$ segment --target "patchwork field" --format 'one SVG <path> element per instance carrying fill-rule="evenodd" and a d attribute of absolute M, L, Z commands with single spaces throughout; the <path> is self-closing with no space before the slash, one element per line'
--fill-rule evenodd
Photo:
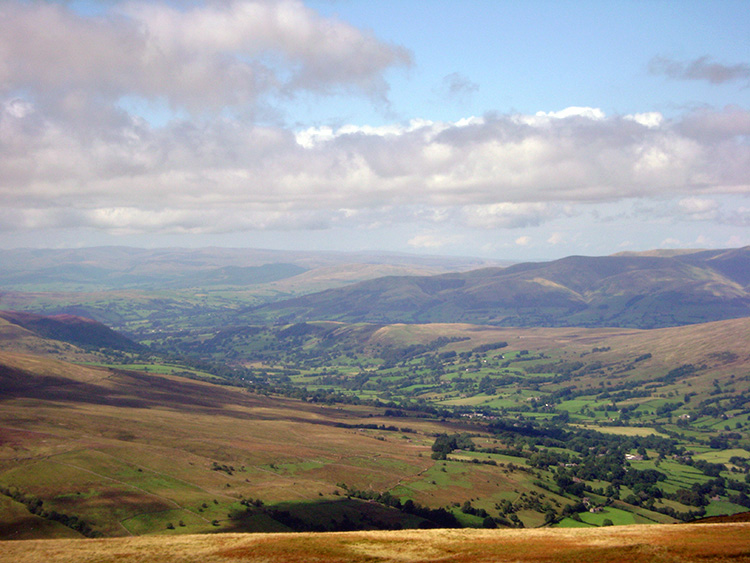
<path fill-rule="evenodd" d="M 584 528 L 667 523 L 746 511 L 750 506 L 750 360 L 744 345 L 750 338 L 750 321 L 741 319 L 659 330 L 557 328 L 512 329 L 461 324 L 393 325 L 318 323 L 152 333 L 140 346 L 119 340 L 102 325 L 94 325 L 97 342 L 123 343 L 121 349 L 52 340 L 48 335 L 71 334 L 80 341 L 86 334 L 67 330 L 88 325 L 66 316 L 48 318 L 10 314 L 0 328 L 0 512 L 0 539 L 204 534 L 242 532 L 326 532 L 420 528 Z"/>

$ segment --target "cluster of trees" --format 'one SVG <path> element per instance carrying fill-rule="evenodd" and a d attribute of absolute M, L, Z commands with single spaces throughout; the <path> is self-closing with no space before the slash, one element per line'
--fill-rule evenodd
<path fill-rule="evenodd" d="M 432 458 L 438 460 L 442 460 L 446 459 L 448 454 L 457 449 L 473 451 L 476 448 L 469 434 L 457 434 L 450 436 L 446 434 L 439 434 L 436 438 L 431 448 L 433 452 Z"/>
<path fill-rule="evenodd" d="M 226 464 L 221 464 L 214 461 L 211 466 L 211 470 L 224 472 L 231 476 L 235 472 L 235 468 L 233 466 Z"/>
<path fill-rule="evenodd" d="M 87 537 L 101 537 L 100 533 L 92 528 L 90 524 L 74 515 L 70 515 L 51 509 L 47 509 L 44 505 L 43 500 L 32 495 L 26 494 L 13 487 L 0 486 L 0 494 L 7 496 L 24 505 L 30 513 L 51 521 L 58 522 L 78 532 Z"/>
<path fill-rule="evenodd" d="M 345 490 L 348 497 L 371 501 L 396 509 L 404 513 L 422 518 L 425 522 L 420 527 L 431 528 L 429 527 L 444 528 L 460 528 L 461 524 L 452 513 L 442 507 L 434 509 L 423 506 L 413 500 L 409 499 L 402 503 L 399 498 L 394 496 L 389 492 L 380 493 L 370 490 L 362 490 L 350 487 L 341 482 L 338 486 Z"/>

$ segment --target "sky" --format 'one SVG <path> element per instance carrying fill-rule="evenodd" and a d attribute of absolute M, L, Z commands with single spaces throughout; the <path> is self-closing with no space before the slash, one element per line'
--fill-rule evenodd
<path fill-rule="evenodd" d="M 750 1 L 384 0 L 27 1 L 0 0 L 0 247 L 163 246 L 221 246 L 302 250 L 377 251 L 531 260 L 667 248 L 731 248 L 750 245 Z"/>

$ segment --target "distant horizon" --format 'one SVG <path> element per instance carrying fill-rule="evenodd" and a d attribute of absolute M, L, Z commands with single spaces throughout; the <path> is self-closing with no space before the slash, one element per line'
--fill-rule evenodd
<path fill-rule="evenodd" d="M 215 245 L 197 246 L 176 245 L 166 246 L 138 246 L 123 244 L 105 244 L 101 245 L 58 247 L 24 247 L 0 248 L 0 252 L 5 251 L 68 251 L 116 248 L 147 251 L 174 250 L 190 251 L 213 250 L 249 251 L 275 253 L 302 254 L 362 255 L 366 257 L 391 256 L 398 256 L 419 259 L 474 260 L 492 263 L 504 263 L 541 262 L 554 261 L 573 256 L 592 257 L 590 258 L 623 255 L 638 255 L 656 253 L 664 255 L 672 255 L 696 253 L 702 252 L 739 250 L 750 246 L 711 248 L 702 247 L 686 248 L 653 248 L 641 250 L 632 250 L 620 251 L 609 254 L 568 254 L 537 259 L 517 259 L 494 258 L 472 255 L 437 253 L 376 249 L 349 250 L 329 249 L 311 249 L 279 248 L 240 246 L 219 246 Z"/>

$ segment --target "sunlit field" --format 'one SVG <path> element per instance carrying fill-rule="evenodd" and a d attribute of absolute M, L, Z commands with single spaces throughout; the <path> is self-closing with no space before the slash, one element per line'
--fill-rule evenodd
<path fill-rule="evenodd" d="M 229 534 L 202 536 L 122 538 L 102 540 L 59 540 L 8 542 L 0 543 L 0 561 L 18 563 L 100 563 L 115 562 L 126 563 L 147 562 L 176 563 L 200 561 L 204 563 L 240 562 L 309 563 L 315 562 L 356 563 L 396 562 L 401 563 L 433 562 L 490 563 L 513 562 L 637 562 L 660 563 L 750 561 L 750 524 L 709 524 L 705 525 L 631 526 L 593 530 L 583 529 L 489 530 L 435 530 L 384 532 L 360 532 L 313 534 Z"/>

